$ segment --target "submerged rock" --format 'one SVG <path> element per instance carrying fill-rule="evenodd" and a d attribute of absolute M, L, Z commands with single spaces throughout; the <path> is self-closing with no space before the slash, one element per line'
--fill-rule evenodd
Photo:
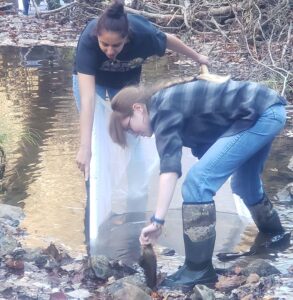
<path fill-rule="evenodd" d="M 209 288 L 204 285 L 196 285 L 193 289 L 193 293 L 190 297 L 191 300 L 212 300 L 216 299 L 215 295 L 213 290 Z"/>
<path fill-rule="evenodd" d="M 0 257 L 4 256 L 4 255 L 12 253 L 14 249 L 18 247 L 18 241 L 9 233 L 4 231 L 0 223 Z"/>
<path fill-rule="evenodd" d="M 108 286 L 108 287 L 110 290 L 113 286 L 115 289 L 115 285 L 119 285 L 124 283 L 125 282 L 138 287 L 148 294 L 151 294 L 152 290 L 148 287 L 146 285 L 144 281 L 142 276 L 140 274 L 136 274 L 134 275 L 130 275 L 115 281 Z"/>
<path fill-rule="evenodd" d="M 0 204 L 0 218 L 10 219 L 19 220 L 24 218 L 24 214 L 22 209 L 19 207 L 9 205 L 5 204 Z"/>
<path fill-rule="evenodd" d="M 106 289 L 106 293 L 109 295 L 110 299 L 120 300 L 131 299 L 148 300 L 152 300 L 152 297 L 149 295 L 143 290 L 137 286 L 132 284 L 125 281 L 120 281 L 114 283 L 107 288 Z"/>
<path fill-rule="evenodd" d="M 220 276 L 218 279 L 218 281 L 215 286 L 217 290 L 227 293 L 240 286 L 244 283 L 246 282 L 246 277 L 244 276 L 233 275 L 228 277 L 224 276 Z"/>
<path fill-rule="evenodd" d="M 249 275 L 246 281 L 246 283 L 251 284 L 259 282 L 260 278 L 260 276 L 258 274 L 254 273 L 253 273 Z"/>
<path fill-rule="evenodd" d="M 91 259 L 91 265 L 97 278 L 104 280 L 106 280 L 113 275 L 113 271 L 112 271 L 109 259 L 106 256 L 102 255 L 98 255 L 96 256 L 92 256 Z"/>
<path fill-rule="evenodd" d="M 80 289 L 76 290 L 66 293 L 69 297 L 71 297 L 75 299 L 85 299 L 91 296 L 91 292 L 90 294 L 89 291 L 84 289 Z"/>
<path fill-rule="evenodd" d="M 253 261 L 246 267 L 241 270 L 241 274 L 248 276 L 253 273 L 255 273 L 262 277 L 264 277 L 275 274 L 280 274 L 280 271 L 275 267 L 269 263 L 265 260 L 261 259 L 255 259 L 257 260 Z"/>
<path fill-rule="evenodd" d="M 231 292 L 230 299 L 243 299 L 246 297 L 250 296 L 250 298 L 246 298 L 247 300 L 252 299 L 252 300 L 257 299 L 264 299 L 264 297 L 267 291 L 269 291 L 272 286 L 276 284 L 280 280 L 274 276 L 267 276 L 269 277 L 264 277 L 260 279 L 260 281 L 254 284 L 246 284 L 236 289 L 235 289 Z"/>
<path fill-rule="evenodd" d="M 130 267 L 117 260 L 111 260 L 105 256 L 103 255 L 99 255 L 95 256 L 91 256 L 91 266 L 97 278 L 104 280 L 106 280 L 111 277 L 113 276 L 117 279 L 130 275 L 135 274 L 137 271 Z"/>
<path fill-rule="evenodd" d="M 66 300 L 68 299 L 66 295 L 62 292 L 57 292 L 50 294 L 50 296 L 49 300 Z"/>

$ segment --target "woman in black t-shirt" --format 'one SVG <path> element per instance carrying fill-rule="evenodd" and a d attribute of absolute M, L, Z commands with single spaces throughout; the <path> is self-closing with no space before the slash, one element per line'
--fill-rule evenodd
<path fill-rule="evenodd" d="M 79 169 L 85 173 L 85 178 L 88 178 L 91 155 L 91 147 L 92 127 L 95 107 L 96 93 L 105 100 L 106 92 L 111 99 L 119 90 L 127 85 L 140 82 L 141 67 L 145 59 L 153 55 L 163 56 L 165 53 L 166 48 L 187 56 L 200 64 L 208 64 L 208 57 L 199 54 L 187 46 L 173 35 L 163 33 L 150 24 L 146 19 L 141 16 L 124 13 L 124 6 L 117 0 L 97 19 L 91 21 L 85 28 L 80 37 L 77 48 L 73 79 L 74 93 L 78 107 L 80 111 L 80 147 L 76 159 Z"/>
<path fill-rule="evenodd" d="M 87 199 L 85 232 L 87 241 L 96 239 L 98 226 L 109 214 L 111 210 L 111 182 L 119 177 L 118 173 L 126 167 L 126 175 L 128 184 L 125 188 L 126 202 L 127 211 L 136 211 L 144 209 L 147 201 L 148 179 L 148 171 L 145 167 L 144 146 L 140 139 L 129 135 L 130 144 L 129 153 L 130 158 L 128 163 L 115 158 L 119 165 L 118 169 L 113 178 L 110 170 L 111 152 L 110 140 L 107 129 L 107 110 L 109 106 L 103 101 L 107 95 L 110 99 L 122 88 L 130 84 L 139 83 L 142 65 L 147 58 L 154 55 L 163 56 L 167 48 L 184 55 L 201 64 L 208 64 L 208 57 L 199 54 L 187 46 L 174 36 L 159 31 L 141 16 L 125 13 L 123 4 L 116 1 L 98 18 L 90 21 L 81 34 L 77 47 L 73 78 L 73 88 L 76 101 L 80 114 L 80 144 L 76 159 L 78 167 L 84 174 L 86 182 Z"/>

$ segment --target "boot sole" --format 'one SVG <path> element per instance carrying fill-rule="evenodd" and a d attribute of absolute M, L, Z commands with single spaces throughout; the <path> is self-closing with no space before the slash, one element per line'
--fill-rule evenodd
<path fill-rule="evenodd" d="M 218 280 L 217 274 L 215 277 L 211 277 L 207 279 L 202 280 L 198 280 L 196 283 L 185 285 L 180 285 L 172 284 L 172 281 L 170 281 L 170 285 L 166 284 L 165 285 L 163 284 L 165 280 L 168 282 L 168 280 L 165 279 L 160 285 L 160 287 L 167 288 L 173 290 L 180 290 L 184 293 L 191 291 L 194 287 L 196 285 L 202 284 L 205 285 L 210 288 L 214 287 L 215 284 Z"/>

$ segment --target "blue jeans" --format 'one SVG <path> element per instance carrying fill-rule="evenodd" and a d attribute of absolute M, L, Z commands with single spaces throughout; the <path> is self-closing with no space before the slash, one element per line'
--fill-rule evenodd
<path fill-rule="evenodd" d="M 30 0 L 23 0 L 23 13 L 24 15 L 28 15 L 29 9 Z"/>
<path fill-rule="evenodd" d="M 254 205 L 262 200 L 264 193 L 261 177 L 265 162 L 268 156 L 273 139 L 280 131 L 284 127 L 286 120 L 286 111 L 283 105 L 276 104 L 268 108 L 251 128 L 232 136 L 224 137 L 218 139 L 208 148 L 204 145 L 206 151 L 195 165 L 190 169 L 182 186 L 183 202 L 194 203 L 212 202 L 215 194 L 232 174 L 231 185 L 232 191 L 242 199 L 246 205 Z"/>

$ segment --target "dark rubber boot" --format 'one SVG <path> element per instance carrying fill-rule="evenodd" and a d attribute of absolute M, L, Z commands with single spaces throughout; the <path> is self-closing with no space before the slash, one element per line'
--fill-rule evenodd
<path fill-rule="evenodd" d="M 213 283 L 217 280 L 217 276 L 212 264 L 212 258 L 216 235 L 215 230 L 216 214 L 214 202 L 202 204 L 183 204 L 182 210 L 183 228 L 185 251 L 185 256 L 186 256 L 184 265 L 176 272 L 165 279 L 162 284 L 164 286 L 175 289 L 186 288 L 191 288 L 197 284 L 202 284 Z"/>
<path fill-rule="evenodd" d="M 285 230 L 281 224 L 277 211 L 274 209 L 273 205 L 266 195 L 264 195 L 263 199 L 258 203 L 252 206 L 247 206 L 256 225 L 261 233 L 270 234 L 275 235 L 284 233 Z"/>

